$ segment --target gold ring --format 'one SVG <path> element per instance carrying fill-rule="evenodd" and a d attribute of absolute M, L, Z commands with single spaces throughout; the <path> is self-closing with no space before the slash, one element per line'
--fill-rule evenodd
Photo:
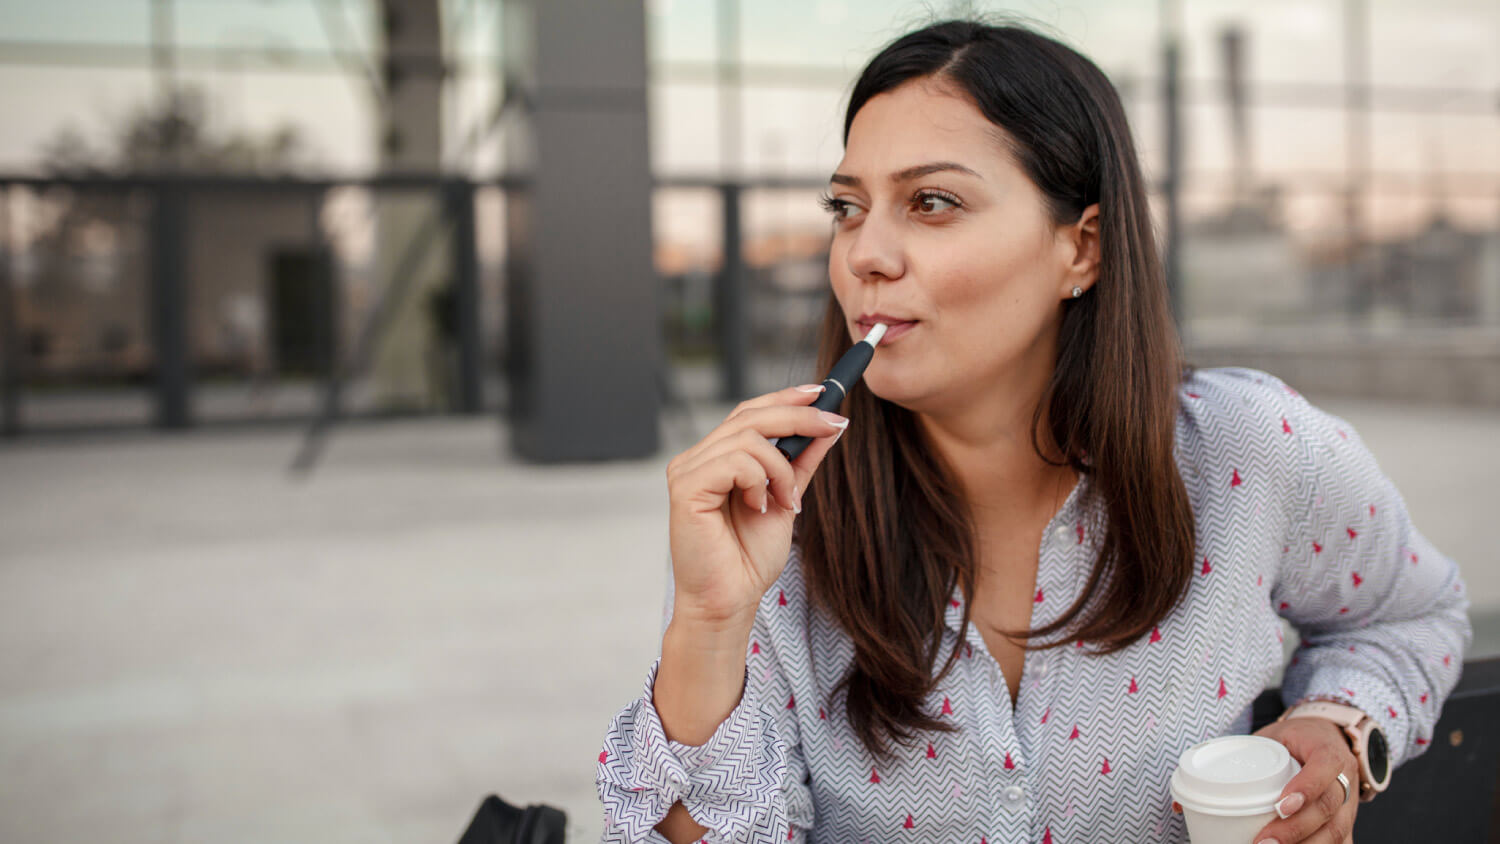
<path fill-rule="evenodd" d="M 1347 803 L 1350 797 L 1351 791 L 1351 785 L 1346 775 L 1342 771 L 1337 775 L 1337 779 L 1344 789 L 1344 798 L 1343 802 Z"/>

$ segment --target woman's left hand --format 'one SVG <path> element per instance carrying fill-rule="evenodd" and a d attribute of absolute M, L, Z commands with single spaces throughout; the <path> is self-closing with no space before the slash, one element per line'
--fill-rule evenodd
<path fill-rule="evenodd" d="M 1314 717 L 1292 719 L 1269 725 L 1254 733 L 1282 743 L 1303 768 L 1284 788 L 1276 805 L 1281 819 L 1271 822 L 1252 839 L 1257 844 L 1352 844 L 1352 833 L 1359 802 L 1357 761 L 1342 730 L 1331 721 Z M 1346 801 L 1344 787 L 1336 778 L 1341 771 L 1349 779 L 1350 791 Z"/>

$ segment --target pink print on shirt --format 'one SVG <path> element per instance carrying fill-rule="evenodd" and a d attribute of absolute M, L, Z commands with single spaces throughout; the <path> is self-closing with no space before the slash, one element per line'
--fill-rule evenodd
<path fill-rule="evenodd" d="M 1166 777 L 1181 747 L 1242 728 L 1243 707 L 1261 679 L 1284 667 L 1283 691 L 1296 696 L 1334 694 L 1385 715 L 1393 765 L 1428 750 L 1445 696 L 1455 684 L 1465 654 L 1441 649 L 1464 636 L 1463 585 L 1455 564 L 1423 538 L 1355 433 L 1265 373 L 1242 369 L 1200 369 L 1183 380 L 1173 452 L 1197 525 L 1193 575 L 1204 580 L 1138 642 L 1107 655 L 1074 644 L 1027 654 L 1025 690 L 1012 702 L 974 627 L 962 630 L 963 593 L 942 599 L 940 657 L 960 653 L 934 698 L 941 719 L 959 731 L 923 733 L 896 747 L 890 762 L 870 758 L 838 703 L 827 700 L 854 654 L 849 637 L 807 602 L 789 613 L 791 597 L 809 595 L 795 542 L 785 569 L 763 597 L 752 629 L 743 698 L 703 749 L 667 741 L 653 707 L 650 684 L 612 723 L 595 771 L 607 821 L 603 844 L 637 844 L 651 839 L 660 807 L 694 794 L 696 818 L 713 820 L 713 840 L 929 844 L 957 842 L 1007 844 L 1082 844 L 1092 829 L 1111 829 L 1115 840 L 1186 844 L 1185 824 L 1171 813 Z M 1086 473 L 1043 533 L 1032 596 L 1038 625 L 1079 599 L 1110 519 Z M 1285 667 L 1279 645 L 1283 623 L 1326 634 L 1305 641 Z M 1007 812 L 991 798 L 1013 785 L 1025 786 L 1024 811 Z M 1022 777 L 1017 753 L 1022 749 L 1045 788 Z M 1065 707 L 1063 723 L 1049 723 L 1052 703 Z M 662 628 L 670 622 L 672 603 L 668 593 Z M 1419 706 L 1396 706 L 1414 696 Z"/>

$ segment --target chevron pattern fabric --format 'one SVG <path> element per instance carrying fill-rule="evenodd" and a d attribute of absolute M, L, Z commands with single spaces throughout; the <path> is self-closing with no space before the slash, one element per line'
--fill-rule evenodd
<path fill-rule="evenodd" d="M 1349 424 L 1313 406 L 1280 380 L 1256 369 L 1199 369 L 1181 384 L 1175 455 L 1196 514 L 1198 572 L 1183 602 L 1148 635 L 1107 657 L 1082 644 L 1026 654 L 1016 706 L 979 632 L 970 627 L 958 665 L 927 702 L 930 711 L 961 726 L 958 733 L 924 736 L 889 765 L 877 764 L 854 736 L 839 702 L 827 697 L 854 655 L 850 640 L 807 600 L 795 546 L 784 573 L 762 600 L 747 651 L 746 683 L 740 703 L 705 746 L 691 747 L 667 740 L 651 700 L 656 664 L 648 672 L 643 696 L 620 711 L 609 727 L 596 770 L 608 842 L 665 842 L 653 828 L 678 800 L 709 830 L 707 842 L 972 842 L 976 844 L 1078 844 L 1103 840 L 1187 842 L 1184 820 L 1172 811 L 1168 781 L 1181 751 L 1207 738 L 1250 731 L 1250 705 L 1282 667 L 1281 617 L 1304 636 L 1282 682 L 1287 704 L 1308 695 L 1327 695 L 1363 709 L 1386 730 L 1394 766 L 1423 753 L 1472 639 L 1466 592 L 1457 565 L 1429 543 L 1410 522 L 1403 500 Z M 1104 517 L 1083 476 L 1041 537 L 1032 626 L 1052 621 L 1076 599 L 1096 556 Z M 948 609 L 944 654 L 958 645 L 963 595 L 956 592 Z"/>

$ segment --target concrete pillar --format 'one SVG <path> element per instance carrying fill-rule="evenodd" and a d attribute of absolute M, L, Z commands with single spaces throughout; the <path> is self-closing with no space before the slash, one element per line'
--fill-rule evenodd
<path fill-rule="evenodd" d="M 19 325 L 16 290 L 12 280 L 11 210 L 11 187 L 0 183 L 0 436 L 13 437 L 21 433 L 20 405 L 21 379 L 20 371 L 22 348 L 18 335 Z"/>
<path fill-rule="evenodd" d="M 1500 327 L 1500 232 L 1493 232 L 1484 236 L 1481 242 L 1477 269 L 1479 289 L 1479 321 L 1483 326 Z"/>
<path fill-rule="evenodd" d="M 191 394 L 192 368 L 187 316 L 189 294 L 185 276 L 185 247 L 188 219 L 184 211 L 186 200 L 181 187 L 170 181 L 156 188 L 150 222 L 150 304 L 156 427 L 171 429 L 186 428 L 192 424 Z"/>
<path fill-rule="evenodd" d="M 377 276 L 382 296 L 400 281 L 392 276 L 409 250 L 418 249 L 420 259 L 412 265 L 416 275 L 399 302 L 392 302 L 393 311 L 387 330 L 377 340 L 372 363 L 376 400 L 383 409 L 434 409 L 442 405 L 441 379 L 434 378 L 432 367 L 439 339 L 428 302 L 449 279 L 450 266 L 446 227 L 439 227 L 430 242 L 415 242 L 432 217 L 443 213 L 442 196 L 436 184 L 430 192 L 398 192 L 386 189 L 377 196 Z M 435 174 L 441 169 L 442 96 L 445 73 L 439 0 L 381 0 L 384 47 L 381 69 L 384 97 L 381 109 L 380 162 L 381 172 Z"/>
<path fill-rule="evenodd" d="M 522 182 L 507 198 L 507 334 L 512 384 L 509 412 L 516 454 L 536 461 L 570 461 L 643 457 L 657 452 L 662 356 L 659 286 L 651 259 L 651 183 L 647 137 L 645 11 L 641 0 L 506 0 L 504 23 L 507 88 L 517 105 L 504 130 L 506 168 Z"/>

